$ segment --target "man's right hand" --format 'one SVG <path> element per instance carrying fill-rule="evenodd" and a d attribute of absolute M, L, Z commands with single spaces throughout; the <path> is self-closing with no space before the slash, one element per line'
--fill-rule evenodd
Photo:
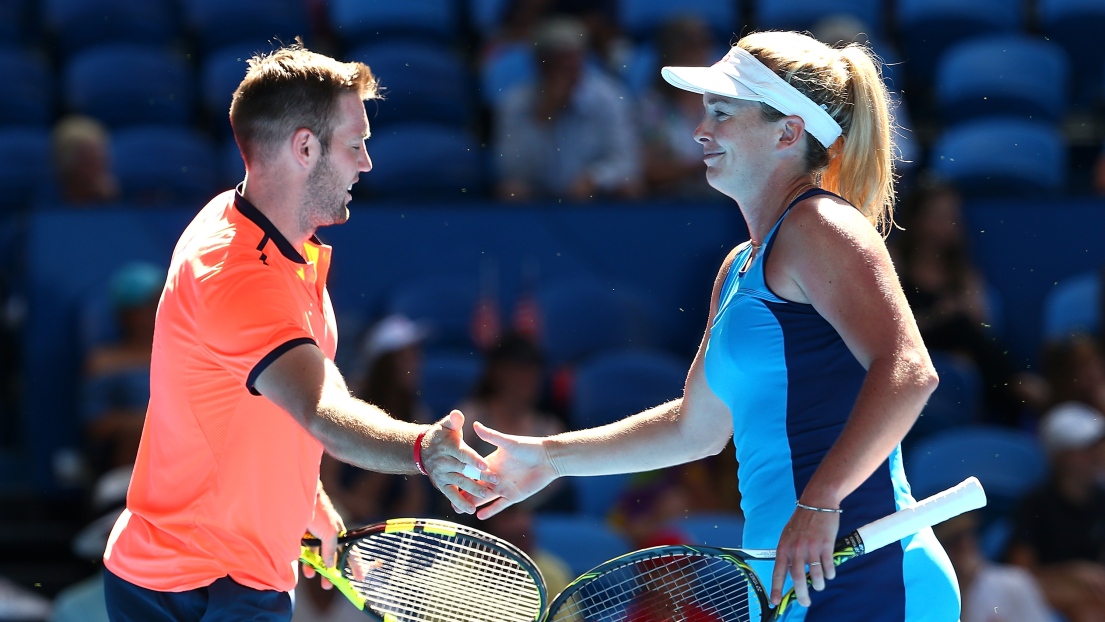
<path fill-rule="evenodd" d="M 458 512 L 468 514 L 475 513 L 478 501 L 490 497 L 490 487 L 500 480 L 495 472 L 486 472 L 489 463 L 463 441 L 464 416 L 459 410 L 453 410 L 450 414 L 433 425 L 421 439 L 422 445 L 421 452 L 422 464 L 434 486 L 446 496 Z M 462 474 L 467 464 L 483 472 L 476 480 Z"/>

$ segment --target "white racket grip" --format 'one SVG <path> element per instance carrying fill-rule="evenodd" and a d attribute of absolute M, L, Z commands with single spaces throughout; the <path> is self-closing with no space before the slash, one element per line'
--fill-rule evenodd
<path fill-rule="evenodd" d="M 954 487 L 936 494 L 900 511 L 859 528 L 857 532 L 863 544 L 864 554 L 873 551 L 956 516 L 986 506 L 986 495 L 978 479 L 972 476 Z"/>

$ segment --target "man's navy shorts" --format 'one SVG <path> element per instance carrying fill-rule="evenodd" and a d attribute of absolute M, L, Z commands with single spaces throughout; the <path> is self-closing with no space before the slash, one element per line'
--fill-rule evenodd
<path fill-rule="evenodd" d="M 228 577 L 221 578 L 208 586 L 181 592 L 164 592 L 146 589 L 128 582 L 105 570 L 104 577 L 105 597 L 110 620 L 116 622 L 223 622 L 247 620 L 263 622 L 290 622 L 293 609 L 293 597 L 287 592 L 257 590 L 238 584 Z"/>

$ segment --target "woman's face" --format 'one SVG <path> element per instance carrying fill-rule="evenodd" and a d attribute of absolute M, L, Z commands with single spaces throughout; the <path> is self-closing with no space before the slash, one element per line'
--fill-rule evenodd
<path fill-rule="evenodd" d="M 949 246 L 959 244 L 962 240 L 962 212 L 959 198 L 956 194 L 948 192 L 941 192 L 930 197 L 923 207 L 916 223 L 918 238 L 937 246 Z"/>
<path fill-rule="evenodd" d="M 733 198 L 747 188 L 750 180 L 763 177 L 756 172 L 765 170 L 773 164 L 769 151 L 776 141 L 773 124 L 764 119 L 759 103 L 746 101 L 707 93 L 703 95 L 704 116 L 694 134 L 694 139 L 702 145 L 707 171 L 707 179 L 712 187 Z"/>

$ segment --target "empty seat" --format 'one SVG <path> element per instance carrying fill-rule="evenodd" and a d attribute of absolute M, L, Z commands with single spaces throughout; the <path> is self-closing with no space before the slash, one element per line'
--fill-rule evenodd
<path fill-rule="evenodd" d="M 534 54 L 531 46 L 520 44 L 499 46 L 489 57 L 482 60 L 479 71 L 480 96 L 484 103 L 494 106 L 502 102 L 503 98 L 515 88 L 521 85 L 529 83 L 536 79 L 536 70 Z"/>
<path fill-rule="evenodd" d="M 1011 33 L 1022 29 L 1025 20 L 1023 3 L 1019 0 L 899 0 L 896 4 L 896 18 L 905 70 L 915 85 L 929 85 L 936 63 L 946 50 L 956 44 L 972 37 L 990 34 Z"/>
<path fill-rule="evenodd" d="M 246 61 L 259 51 L 269 51 L 269 46 L 260 47 L 248 44 L 239 44 L 213 51 L 205 57 L 201 70 L 200 85 L 200 97 L 204 111 L 211 120 L 210 127 L 226 137 L 232 133 L 229 121 L 229 110 L 233 94 L 245 76 L 247 69 Z"/>
<path fill-rule="evenodd" d="M 677 529 L 691 539 L 691 544 L 736 548 L 740 546 L 743 538 L 744 518 L 738 514 L 719 512 L 702 512 L 688 514 L 671 522 L 671 526 Z"/>
<path fill-rule="evenodd" d="M 741 12 L 741 2 L 737 0 L 682 0 L 676 3 L 669 0 L 618 0 L 618 18 L 623 29 L 636 39 L 643 40 L 651 38 L 663 23 L 673 18 L 689 14 L 700 18 L 713 29 L 722 41 L 729 41 L 740 28 L 738 17 Z"/>
<path fill-rule="evenodd" d="M 483 364 L 479 357 L 472 355 L 440 352 L 436 353 L 431 352 L 425 356 L 422 366 L 422 378 L 420 394 L 421 400 L 428 408 L 432 417 L 436 420 L 444 416 L 470 395 L 483 370 Z"/>
<path fill-rule="evenodd" d="M 1096 334 L 1100 328 L 1101 296 L 1101 282 L 1102 276 L 1097 270 L 1066 277 L 1046 293 L 1043 304 L 1043 336 L 1046 341 L 1063 341 L 1078 333 Z"/>
<path fill-rule="evenodd" d="M 924 407 L 920 416 L 908 434 L 907 443 L 912 446 L 921 439 L 951 428 L 968 426 L 978 423 L 982 413 L 983 391 L 983 383 L 977 366 L 969 359 L 937 351 L 930 351 L 930 356 L 940 380 L 937 387 Z"/>
<path fill-rule="evenodd" d="M 535 528 L 537 539 L 537 546 L 554 554 L 565 562 L 575 575 L 580 575 L 608 559 L 630 552 L 631 546 L 623 536 L 609 528 L 599 518 L 571 515 L 549 514 L 539 514 L 535 520 Z"/>
<path fill-rule="evenodd" d="M 973 120 L 950 128 L 939 138 L 933 147 L 929 159 L 939 176 L 955 183 L 966 196 L 1031 196 L 1061 192 L 1066 182 L 1066 166 L 1067 156 L 1065 140 L 1058 128 L 1051 124 L 1039 121 L 1001 117 Z"/>
<path fill-rule="evenodd" d="M 754 19 L 757 29 L 780 30 L 808 30 L 825 18 L 846 16 L 857 19 L 867 28 L 866 34 L 870 36 L 879 36 L 882 32 L 883 17 L 882 12 L 884 3 L 877 0 L 753 0 Z"/>
<path fill-rule="evenodd" d="M 16 128 L 0 128 L 0 210 L 23 209 L 30 207 L 35 200 L 41 186 L 53 180 L 49 131 L 43 128 L 20 127 Z"/>
<path fill-rule="evenodd" d="M 161 124 L 186 125 L 194 118 L 194 77 L 188 64 L 180 57 L 157 47 L 128 44 L 115 44 L 93 48 L 75 55 L 65 69 L 63 78 L 65 104 L 71 110 L 92 116 L 113 127 L 128 125 Z"/>
<path fill-rule="evenodd" d="M 1074 76 L 1100 76 L 1105 65 L 1105 49 L 1098 40 L 1105 27 L 1105 4 L 1099 0 L 1039 0 L 1036 5 L 1037 19 L 1043 34 L 1065 50 Z M 1093 79 L 1075 80 L 1075 95 L 1082 105 L 1090 104 L 1099 93 L 1100 83 Z"/>
<path fill-rule="evenodd" d="M 982 116 L 1013 115 L 1056 122 L 1062 119 L 1068 107 L 1069 65 L 1064 51 L 1055 43 L 1039 38 L 1020 35 L 1001 35 L 970 39 L 949 49 L 939 62 L 935 79 L 935 94 L 941 115 L 946 122 L 951 123 Z"/>
<path fill-rule="evenodd" d="M 578 362 L 600 351 L 630 347 L 648 348 L 655 345 L 656 337 L 654 333 L 655 319 L 649 300 L 628 287 L 610 287 L 585 277 L 543 284 L 535 294 L 542 316 L 542 344 L 551 362 L 558 364 Z"/>
<path fill-rule="evenodd" d="M 218 181 L 219 185 L 226 189 L 235 187 L 245 179 L 245 165 L 236 141 L 232 138 L 228 138 L 220 147 Z"/>
<path fill-rule="evenodd" d="M 42 19 L 47 29 L 51 32 L 56 48 L 66 55 L 101 44 L 118 43 L 134 43 L 164 46 L 180 34 L 176 2 L 172 0 L 43 0 L 42 5 Z"/>
<path fill-rule="evenodd" d="M 438 44 L 406 41 L 394 41 L 384 44 L 378 44 L 357 48 L 349 53 L 347 60 L 363 62 L 369 66 L 383 88 L 383 99 L 369 104 L 370 121 L 384 130 L 388 124 L 403 122 L 430 122 L 463 127 L 471 121 L 471 98 L 472 79 L 460 57 L 449 48 Z"/>
<path fill-rule="evenodd" d="M 572 427 L 576 429 L 591 427 L 616 421 L 645 409 L 682 397 L 689 364 L 685 360 L 663 352 L 642 350 L 622 350 L 598 354 L 579 366 L 576 371 L 574 391 L 569 416 Z"/>
<path fill-rule="evenodd" d="M 145 205 L 203 205 L 218 191 L 217 151 L 206 137 L 189 129 L 163 126 L 142 126 L 118 130 L 112 136 L 115 166 L 123 199 L 128 202 Z"/>
<path fill-rule="evenodd" d="M 467 353 L 475 349 L 470 337 L 470 324 L 477 301 L 479 290 L 475 278 L 459 275 L 435 274 L 405 281 L 396 286 L 387 297 L 384 310 L 386 314 L 400 314 L 427 325 L 430 333 L 425 343 L 428 350 L 453 350 Z"/>
<path fill-rule="evenodd" d="M 45 59 L 40 56 L 18 49 L 0 49 L 0 80 L 5 86 L 0 92 L 0 125 L 25 126 L 48 126 L 53 119 L 55 111 L 55 78 Z"/>
<path fill-rule="evenodd" d="M 259 46 L 266 42 L 291 44 L 297 35 L 308 39 L 311 33 L 311 25 L 307 12 L 307 3 L 302 0 L 181 0 L 186 22 L 197 40 L 201 49 L 213 50 L 236 44 L 245 43 Z"/>
<path fill-rule="evenodd" d="M 618 502 L 620 497 L 630 486 L 632 474 L 613 474 L 600 476 L 574 477 L 568 480 L 575 492 L 575 497 L 578 509 L 581 514 L 601 519 L 605 518 Z"/>
<path fill-rule="evenodd" d="M 411 0 L 400 2 L 393 0 L 330 0 L 329 5 L 331 23 L 338 37 L 350 47 L 394 36 L 422 36 L 436 40 L 452 41 L 460 33 L 459 20 L 459 8 L 457 0 Z"/>
<path fill-rule="evenodd" d="M 362 176 L 359 183 L 354 186 L 354 194 L 398 200 L 442 199 L 457 200 L 478 198 L 485 192 L 486 182 L 483 149 L 473 137 L 463 130 L 442 125 L 423 123 L 405 123 L 371 127 L 372 136 L 366 145 L 374 167 L 371 172 Z M 372 102 L 368 106 L 371 114 Z"/>
<path fill-rule="evenodd" d="M 510 0 L 468 0 L 468 19 L 470 24 L 479 35 L 485 39 L 490 39 L 497 33 L 502 21 Z"/>
<path fill-rule="evenodd" d="M 32 19 L 32 7 L 37 7 L 38 0 L 0 0 L 0 40 L 8 44 L 24 45 L 38 43 L 37 39 L 40 34 Z"/>

